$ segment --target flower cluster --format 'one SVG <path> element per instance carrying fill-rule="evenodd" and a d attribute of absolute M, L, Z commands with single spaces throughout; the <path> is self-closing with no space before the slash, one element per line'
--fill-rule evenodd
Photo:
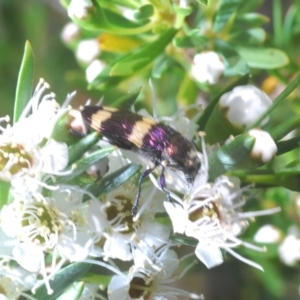
<path fill-rule="evenodd" d="M 74 162 L 74 147 L 55 140 L 54 133 L 61 118 L 66 118 L 70 125 L 69 134 L 84 126 L 80 115 L 68 106 L 74 94 L 69 95 L 61 107 L 55 100 L 54 95 L 45 93 L 49 86 L 41 79 L 34 93 L 19 119 L 14 125 L 2 125 L 0 137 L 1 161 L 0 177 L 3 185 L 9 183 L 10 187 L 7 199 L 2 198 L 2 208 L 0 214 L 1 227 L 0 231 L 2 247 L 0 253 L 1 262 L 0 269 L 1 283 L 5 283 L 5 299 L 16 299 L 21 296 L 34 300 L 44 286 L 48 294 L 58 292 L 52 289 L 51 281 L 68 266 L 74 266 L 78 263 L 94 264 L 102 272 L 111 272 L 107 293 L 108 299 L 139 299 L 143 297 L 149 299 L 199 299 L 203 297 L 168 285 L 182 278 L 195 263 L 192 259 L 193 251 L 180 259 L 172 247 L 184 244 L 193 246 L 196 257 L 209 268 L 213 267 L 223 262 L 222 249 L 250 265 L 262 269 L 259 265 L 241 256 L 231 249 L 240 245 L 260 251 L 264 249 L 244 242 L 237 237 L 248 227 L 248 219 L 278 211 L 274 209 L 260 212 L 244 213 L 241 209 L 245 202 L 242 193 L 250 187 L 241 188 L 238 178 L 222 176 L 208 183 L 209 166 L 203 136 L 202 140 L 202 153 L 197 153 L 202 164 L 193 186 L 186 182 L 180 171 L 167 168 L 166 181 L 173 203 L 165 201 L 166 197 L 154 175 L 150 175 L 151 181 L 144 181 L 142 185 L 139 210 L 134 219 L 130 213 L 138 191 L 138 175 L 136 171 L 122 183 L 105 190 L 105 185 L 98 191 L 97 184 L 108 178 L 107 186 L 121 167 L 126 168 L 130 166 L 130 162 L 119 149 L 107 148 L 105 141 L 100 143 L 104 148 L 91 148 L 85 157 Z M 161 118 L 190 139 L 197 135 L 195 122 L 186 119 L 183 111 L 171 118 Z M 87 295 L 92 299 L 102 299 L 105 293 L 97 287 L 104 285 L 100 277 L 98 284 L 87 281 L 81 296 Z M 132 263 L 128 270 L 118 267 L 116 260 Z M 104 149 L 106 157 L 95 159 Z M 149 162 L 144 162 L 144 168 L 150 168 Z M 1 123 L 8 122 L 8 118 L 2 118 Z M 89 163 L 82 168 L 83 161 Z"/>

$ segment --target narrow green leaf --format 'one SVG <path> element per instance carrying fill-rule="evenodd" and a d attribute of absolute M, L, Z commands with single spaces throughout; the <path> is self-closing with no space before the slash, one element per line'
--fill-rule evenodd
<path fill-rule="evenodd" d="M 265 48 L 237 47 L 236 49 L 240 56 L 247 62 L 250 67 L 262 69 L 273 69 L 283 67 L 289 63 L 289 59 L 287 55 L 281 50 L 273 48 Z"/>
<path fill-rule="evenodd" d="M 167 56 L 163 53 L 162 55 L 158 56 L 158 57 L 154 62 L 152 69 L 152 78 L 161 78 L 162 74 L 168 69 L 168 60 Z"/>
<path fill-rule="evenodd" d="M 56 182 L 61 184 L 62 183 L 67 183 L 72 180 L 76 177 L 84 172 L 92 165 L 98 162 L 109 154 L 116 149 L 115 148 L 114 146 L 110 146 L 112 147 L 108 147 L 101 149 L 100 149 L 92 153 L 88 156 L 81 159 L 76 162 L 76 168 L 74 169 L 73 170 L 71 174 L 64 176 L 57 176 L 56 178 Z M 71 170 L 72 166 L 67 169 Z"/>
<path fill-rule="evenodd" d="M 213 28 L 215 32 L 219 32 L 223 30 L 228 21 L 229 20 L 230 20 L 234 13 L 237 11 L 238 7 L 242 1 L 243 0 L 221 0 L 221 3 L 219 8 L 218 8 L 214 23 Z"/>
<path fill-rule="evenodd" d="M 295 149 L 300 148 L 300 138 L 299 136 L 285 141 L 279 142 L 277 144 L 277 151 L 276 156 L 283 154 Z"/>
<path fill-rule="evenodd" d="M 100 285 L 107 287 L 111 281 L 112 275 L 106 275 L 100 274 L 88 273 L 83 276 L 82 276 L 81 280 L 82 280 L 88 283 Z"/>
<path fill-rule="evenodd" d="M 74 282 L 72 286 L 67 289 L 63 294 L 59 296 L 56 300 L 68 300 L 73 299 L 71 300 L 76 300 L 80 299 L 81 296 L 85 286 L 84 282 Z"/>
<path fill-rule="evenodd" d="M 137 20 L 142 20 L 150 18 L 153 14 L 154 13 L 154 9 L 153 5 L 149 4 L 147 4 L 140 7 L 139 8 L 134 14 L 134 18 Z"/>
<path fill-rule="evenodd" d="M 129 76 L 140 70 L 145 67 L 164 51 L 165 47 L 171 42 L 177 31 L 176 29 L 170 28 L 162 34 L 154 41 L 152 43 L 148 43 L 144 45 L 137 50 L 133 53 L 126 55 L 122 58 L 112 67 L 110 75 L 113 76 Z"/>
<path fill-rule="evenodd" d="M 122 185 L 123 184 L 136 174 L 137 174 L 141 167 L 140 165 L 134 164 L 129 164 L 106 176 L 98 181 L 86 186 L 85 189 L 90 192 L 94 194 L 96 197 L 100 197 L 105 194 L 106 194 Z M 88 197 L 85 197 L 84 200 L 88 200 Z"/>
<path fill-rule="evenodd" d="M 71 16 L 73 22 L 77 24 L 81 27 L 88 30 L 97 31 L 105 31 L 122 35 L 122 34 L 127 35 L 127 34 L 131 35 L 145 32 L 151 30 L 153 26 L 151 22 L 146 23 L 135 23 L 127 19 L 120 14 L 112 11 L 101 6 L 101 0 L 91 2 L 90 6 L 88 6 L 87 13 L 84 18 L 78 18 L 75 16 Z"/>
<path fill-rule="evenodd" d="M 208 0 L 195 0 L 200 4 L 206 6 L 207 6 L 208 2 Z"/>
<path fill-rule="evenodd" d="M 214 152 L 209 156 L 209 179 L 212 180 L 228 171 L 233 169 L 247 166 L 249 163 L 248 158 L 249 160 L 250 153 L 255 141 L 255 139 L 246 134 L 243 134 L 232 141 L 228 144 L 224 145 Z"/>
<path fill-rule="evenodd" d="M 182 106 L 186 106 L 195 103 L 195 101 L 199 92 L 199 91 L 194 81 L 195 80 L 192 80 L 189 74 L 186 74 L 182 81 L 180 85 L 179 90 L 176 97 L 178 104 L 179 102 Z"/>
<path fill-rule="evenodd" d="M 264 268 L 264 272 L 258 272 L 258 276 L 259 280 L 264 287 L 274 296 L 269 296 L 274 299 L 276 298 L 279 299 L 283 299 L 286 297 L 284 296 L 286 289 L 286 281 L 280 269 L 274 262 L 265 258 L 263 259 L 262 260 L 262 267 Z M 268 253 L 269 251 L 269 245 L 268 247 Z M 278 258 L 279 257 L 274 258 L 277 260 Z M 267 276 L 265 275 L 268 274 Z"/>
<path fill-rule="evenodd" d="M 24 52 L 20 69 L 18 77 L 18 81 L 17 85 L 15 102 L 14 107 L 14 114 L 13 123 L 17 122 L 27 104 L 32 96 L 34 79 L 34 57 L 30 43 L 26 40 Z"/>
<path fill-rule="evenodd" d="M 280 46 L 284 46 L 284 44 L 282 43 L 284 39 L 282 20 L 284 19 L 283 14 L 283 4 L 281 0 L 273 0 L 272 3 L 273 4 L 272 6 L 273 12 L 272 10 L 273 16 L 273 23 L 272 21 L 273 27 L 273 38 L 275 45 Z"/>
<path fill-rule="evenodd" d="M 267 111 L 255 122 L 251 128 L 255 128 L 256 127 L 268 116 L 269 116 L 272 111 L 289 96 L 300 84 L 300 74 L 298 74 L 294 80 L 288 84 L 288 85 L 277 97 L 273 102 L 271 107 L 269 107 Z"/>
<path fill-rule="evenodd" d="M 207 43 L 207 37 L 202 36 L 198 33 L 197 35 L 185 36 L 178 37 L 174 38 L 174 44 L 176 47 L 183 48 L 190 48 L 199 47 Z"/>
<path fill-rule="evenodd" d="M 264 29 L 260 28 L 253 28 L 245 30 L 246 29 L 239 28 L 236 32 L 232 32 L 232 41 L 234 40 L 235 42 L 239 44 L 248 45 L 259 44 L 265 41 L 266 37 L 266 33 Z"/>
<path fill-rule="evenodd" d="M 274 128 L 269 131 L 270 134 L 275 141 L 279 141 L 280 140 L 293 130 L 300 127 L 300 115 L 295 115 L 297 116 L 292 117 L 281 124 L 280 124 Z"/>
<path fill-rule="evenodd" d="M 54 300 L 63 293 L 64 290 L 75 281 L 79 280 L 81 276 L 82 276 L 90 269 L 91 265 L 86 263 L 73 263 L 58 272 L 55 276 L 53 280 L 50 280 L 50 285 L 53 290 L 53 292 L 50 296 L 47 292 L 45 285 L 44 285 L 37 289 L 36 293 L 33 295 L 37 299 L 50 300 Z"/>
<path fill-rule="evenodd" d="M 234 25 L 239 27 L 242 28 L 249 28 L 260 27 L 268 23 L 269 22 L 269 18 L 266 16 L 258 13 L 250 12 L 252 13 L 238 14 L 237 14 Z"/>
<path fill-rule="evenodd" d="M 110 75 L 111 69 L 113 64 L 111 65 L 109 65 L 103 69 L 101 73 L 97 75 L 95 79 L 91 82 L 89 83 L 88 88 L 89 89 L 107 90 L 109 88 L 114 88 L 127 77 L 123 76 L 112 76 Z"/>
<path fill-rule="evenodd" d="M 10 183 L 3 181 L 0 180 L 0 211 L 4 205 L 8 203 L 8 197 L 10 189 Z"/>
<path fill-rule="evenodd" d="M 278 170 L 233 170 L 228 173 L 228 175 L 236 176 L 240 178 L 242 182 L 247 183 L 255 183 L 257 187 L 272 187 L 281 186 L 286 188 L 290 190 L 300 192 L 300 187 L 299 183 L 300 177 L 300 167 L 288 167 L 286 168 L 282 168 Z"/>
<path fill-rule="evenodd" d="M 138 88 L 132 90 L 127 93 L 119 98 L 115 101 L 112 102 L 112 106 L 115 107 L 126 110 L 129 110 L 133 104 L 134 104 L 140 93 L 142 89 L 142 87 L 138 87 Z"/>
<path fill-rule="evenodd" d="M 199 241 L 193 238 L 182 235 L 176 234 L 174 234 L 170 236 L 170 240 L 180 244 L 196 247 Z"/>
<path fill-rule="evenodd" d="M 99 133 L 95 132 L 92 132 L 84 137 L 75 144 L 74 144 L 68 149 L 69 159 L 68 165 L 70 165 L 74 163 L 77 160 L 81 158 L 83 154 L 98 142 L 100 138 Z"/>
<path fill-rule="evenodd" d="M 218 52 L 222 54 L 225 59 L 226 68 L 224 76 L 243 75 L 250 73 L 249 67 L 246 60 L 242 57 L 240 55 L 236 50 L 236 48 L 231 46 L 231 45 L 226 42 L 222 40 L 218 39 L 217 41 L 216 39 L 216 48 Z"/>

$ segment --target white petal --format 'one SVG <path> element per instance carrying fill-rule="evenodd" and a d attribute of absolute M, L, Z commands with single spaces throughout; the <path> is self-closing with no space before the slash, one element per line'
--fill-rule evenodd
<path fill-rule="evenodd" d="M 13 250 L 13 249 L 18 242 L 17 239 L 13 239 L 9 237 L 0 229 L 0 256 L 11 255 Z"/>
<path fill-rule="evenodd" d="M 212 51 L 207 51 L 209 52 L 203 52 L 195 55 L 194 60 L 194 64 L 192 67 L 192 71 L 191 69 L 193 75 L 197 81 L 205 83 L 213 84 L 217 83 L 219 79 L 224 72 L 225 71 L 225 67 L 224 63 L 221 58 L 217 53 Z"/>
<path fill-rule="evenodd" d="M 25 243 L 23 243 L 13 249 L 13 256 L 16 261 L 25 269 L 31 272 L 38 272 L 41 268 L 41 259 L 44 259 L 42 248 L 38 247 L 31 243 L 29 244 Z"/>
<path fill-rule="evenodd" d="M 66 235 L 62 235 L 60 236 L 60 240 L 58 244 L 58 249 L 60 254 L 71 261 L 82 261 L 88 256 L 92 249 L 93 245 L 93 240 L 86 233 L 82 232 L 77 232 L 76 237 L 76 239 L 70 236 Z"/>
<path fill-rule="evenodd" d="M 131 299 L 128 294 L 129 285 L 126 277 L 122 277 L 117 275 L 115 276 L 113 276 L 109 284 L 108 289 L 108 299 L 111 300 L 127 300 Z"/>
<path fill-rule="evenodd" d="M 16 236 L 20 229 L 20 224 L 17 218 L 16 217 L 12 204 L 8 205 L 4 205 L 2 209 L 0 214 L 1 224 L 2 229 L 5 234 L 10 237 L 13 238 Z"/>
<path fill-rule="evenodd" d="M 126 239 L 126 237 L 122 237 L 118 235 L 114 235 L 114 237 L 112 238 L 107 239 L 107 240 L 104 245 L 103 249 L 105 254 L 105 256 L 112 258 L 117 258 L 124 261 L 132 260 L 132 257 L 131 248 L 128 243 Z"/>
<path fill-rule="evenodd" d="M 172 222 L 173 226 L 173 231 L 176 232 L 180 233 L 184 233 L 186 226 L 187 216 L 187 212 L 185 212 L 182 206 L 177 204 L 172 203 L 165 201 L 164 204 L 164 206 Z"/>
<path fill-rule="evenodd" d="M 212 246 L 201 246 L 199 243 L 195 251 L 195 253 L 199 260 L 203 262 L 206 266 L 207 268 L 211 268 L 221 264 L 223 263 L 223 258 L 222 253 L 219 247 L 211 245 Z"/>
<path fill-rule="evenodd" d="M 253 129 L 248 132 L 250 136 L 254 137 L 255 138 L 255 142 L 253 147 L 251 151 L 251 156 L 260 161 L 264 163 L 268 162 L 273 159 L 277 152 L 277 147 L 273 139 L 269 133 L 265 131 L 258 129 Z"/>
<path fill-rule="evenodd" d="M 261 227 L 256 233 L 254 237 L 254 241 L 261 243 L 274 243 L 279 242 L 281 237 L 281 233 L 279 229 L 272 225 L 268 224 Z"/>
<path fill-rule="evenodd" d="M 272 104 L 271 100 L 264 92 L 252 85 L 247 85 L 243 86 L 236 86 L 233 90 L 222 95 L 219 102 L 221 109 L 225 112 L 228 119 L 231 124 L 238 128 L 244 129 L 250 127 Z M 267 119 L 262 123 L 262 125 L 266 123 Z"/>
<path fill-rule="evenodd" d="M 298 238 L 293 235 L 288 235 L 284 240 L 278 249 L 280 259 L 287 265 L 293 266 L 294 265 L 300 261 L 300 242 L 299 238 Z"/>
<path fill-rule="evenodd" d="M 41 154 L 42 156 L 41 158 L 43 163 L 42 170 L 43 172 L 48 173 L 54 173 L 62 170 L 67 166 L 68 162 L 68 148 L 66 144 L 64 143 L 59 143 L 51 139 L 41 150 Z"/>

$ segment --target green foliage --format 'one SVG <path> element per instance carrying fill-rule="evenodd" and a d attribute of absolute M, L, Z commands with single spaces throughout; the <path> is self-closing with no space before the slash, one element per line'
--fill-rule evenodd
<path fill-rule="evenodd" d="M 287 5 L 284 1 L 274 0 L 271 9 L 273 32 L 266 28 L 270 23 L 270 18 L 261 13 L 260 6 L 264 1 L 219 0 L 215 1 L 199 0 L 187 2 L 187 6 L 181 8 L 179 1 L 114 1 L 94 0 L 84 19 L 73 15 L 72 20 L 78 27 L 78 33 L 64 42 L 68 49 L 68 53 L 58 40 L 59 32 L 55 32 L 56 39 L 43 27 L 45 22 L 53 23 L 56 18 L 51 15 L 46 21 L 40 17 L 41 8 L 36 8 L 35 18 L 29 18 L 29 12 L 21 21 L 25 32 L 33 30 L 34 47 L 36 55 L 34 57 L 30 42 L 26 42 L 16 90 L 13 122 L 18 121 L 24 108 L 31 97 L 34 84 L 34 61 L 36 61 L 36 77 L 44 73 L 40 65 L 45 64 L 50 71 L 48 77 L 60 87 L 59 100 L 64 100 L 62 95 L 74 89 L 78 90 L 80 99 L 74 106 L 81 104 L 91 95 L 95 101 L 102 97 L 110 106 L 128 109 L 133 103 L 138 107 L 151 107 L 152 90 L 148 88 L 148 79 L 153 78 L 158 115 L 172 115 L 182 107 L 191 105 L 191 109 L 186 111 L 186 116 L 191 119 L 197 115 L 193 109 L 204 103 L 202 114 L 195 122 L 200 130 L 206 132 L 205 142 L 215 146 L 209 149 L 209 180 L 213 181 L 220 175 L 237 176 L 244 185 L 255 183 L 262 198 L 260 203 L 253 204 L 253 211 L 278 204 L 283 208 L 280 217 L 270 216 L 267 222 L 281 228 L 283 234 L 287 234 L 291 223 L 300 229 L 299 203 L 295 201 L 300 192 L 299 125 L 300 118 L 299 91 L 299 67 L 300 2 L 296 0 Z M 47 181 L 59 184 L 75 184 L 83 190 L 99 198 L 125 183 L 140 172 L 140 166 L 133 163 L 95 180 L 85 172 L 90 166 L 105 159 L 116 147 L 109 147 L 97 150 L 83 158 L 84 153 L 96 145 L 100 137 L 97 132 L 82 137 L 70 131 L 71 117 L 65 113 L 57 122 L 51 137 L 57 141 L 67 143 L 69 151 L 69 171 L 76 167 L 68 176 L 55 176 Z M 239 133 L 230 127 L 215 113 L 221 96 L 235 87 L 251 83 L 260 87 L 272 96 L 273 103 L 265 113 L 260 116 L 251 128 L 260 126 L 272 136 L 278 148 L 277 154 L 274 160 L 264 165 L 256 165 L 250 158 L 255 138 L 249 137 L 247 127 Z M 55 292 L 49 296 L 44 286 L 40 287 L 34 296 L 37 299 L 80 299 L 86 282 L 108 286 L 111 276 L 94 272 L 85 264 L 72 263 L 61 270 L 50 283 Z M 246 274 L 244 281 L 234 289 L 250 290 L 258 281 L 268 299 L 290 299 L 286 274 L 278 255 L 278 248 L 282 238 L 265 253 L 252 257 L 265 268 L 265 273 Z M 192 72 L 195 55 L 210 51 L 216 52 L 226 68 L 216 83 L 200 82 Z M 77 52 L 80 43 L 88 38 L 98 42 L 99 52 L 95 57 L 88 57 L 87 62 L 80 61 Z M 97 59 L 105 65 L 88 83 L 85 74 L 91 63 Z M 21 58 L 23 49 L 10 44 L 11 50 L 4 45 L 0 45 L 15 61 Z M 1 208 L 10 197 L 8 183 L 0 181 Z M 173 235 L 173 240 L 188 246 L 195 246 L 195 239 Z M 6 86 L 0 92 L 3 107 L 11 105 L 13 96 L 7 97 Z M 5 80 L 13 82 L 16 77 L 16 70 L 14 75 L 8 74 Z M 67 10 L 72 1 L 61 0 L 63 7 Z M 61 46 L 58 51 L 48 45 L 51 41 Z M 293 277 L 295 285 L 299 285 L 300 279 L 299 273 Z M 254 223 L 251 231 L 256 232 L 262 224 Z M 17 22 L 3 20 L 11 27 Z M 0 59 L 0 66 L 6 66 L 4 59 Z M 167 223 L 166 216 L 162 216 L 161 223 Z M 247 296 L 241 291 L 242 300 L 247 300 Z M 24 37 L 20 35 L 20 44 L 24 45 Z M 267 116 L 268 124 L 260 125 Z M 13 49 L 20 49 L 17 56 Z M 71 21 L 66 18 L 61 23 Z M 231 136 L 231 142 L 225 141 Z M 1 72 L 3 78 L 7 75 Z"/>

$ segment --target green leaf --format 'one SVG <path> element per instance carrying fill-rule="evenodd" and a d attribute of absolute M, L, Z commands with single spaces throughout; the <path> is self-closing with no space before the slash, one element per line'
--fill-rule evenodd
<path fill-rule="evenodd" d="M 0 180 L 0 209 L 1 211 L 2 207 L 8 203 L 8 199 L 10 188 L 10 183 Z"/>
<path fill-rule="evenodd" d="M 249 162 L 248 161 L 251 151 L 256 139 L 246 134 L 243 134 L 232 141 L 228 144 L 224 145 L 214 152 L 209 156 L 209 180 L 212 180 L 230 170 L 238 168 L 247 166 Z"/>
<path fill-rule="evenodd" d="M 195 0 L 200 4 L 206 6 L 208 5 L 208 0 Z"/>
<path fill-rule="evenodd" d="M 86 263 L 74 263 L 70 265 L 69 265 L 63 269 L 58 272 L 55 276 L 53 280 L 50 280 L 50 285 L 53 290 L 53 292 L 50 296 L 47 292 L 45 285 L 44 285 L 37 289 L 36 293 L 34 295 L 35 299 L 51 300 L 55 300 L 58 296 L 62 294 L 65 289 L 75 281 L 79 280 L 82 275 L 83 275 L 90 269 L 91 265 Z"/>
<path fill-rule="evenodd" d="M 84 137 L 75 144 L 74 144 L 68 149 L 69 159 L 68 165 L 70 165 L 74 163 L 77 160 L 81 158 L 83 154 L 98 142 L 100 138 L 99 133 L 95 132 L 93 132 L 88 135 Z"/>
<path fill-rule="evenodd" d="M 300 82 L 300 74 L 298 74 L 286 87 L 276 98 L 273 102 L 272 104 L 267 110 L 251 127 L 252 128 L 259 126 L 259 125 L 265 118 L 269 116 L 272 111 L 281 103 L 299 86 Z M 280 136 L 280 132 L 273 132 L 275 140 L 277 140 Z"/>
<path fill-rule="evenodd" d="M 218 39 L 217 41 L 216 39 L 216 48 L 218 52 L 222 54 L 225 59 L 226 68 L 224 76 L 243 75 L 250 73 L 249 67 L 246 60 L 242 57 L 240 55 L 236 50 L 235 48 L 228 44 L 228 43 Z"/>
<path fill-rule="evenodd" d="M 255 183 L 259 187 L 272 187 L 281 186 L 286 188 L 290 190 L 299 192 L 300 190 L 299 180 L 300 180 L 300 167 L 286 167 L 281 169 L 269 170 L 234 170 L 230 171 L 228 175 L 236 176 L 240 178 L 244 183 Z"/>
<path fill-rule="evenodd" d="M 130 109 L 133 104 L 134 104 L 140 93 L 142 89 L 142 87 L 138 87 L 138 88 L 132 90 L 127 93 L 119 98 L 115 101 L 112 102 L 112 107 L 115 107 L 126 110 Z"/>
<path fill-rule="evenodd" d="M 275 298 L 271 297 L 271 298 L 284 299 L 285 297 L 284 295 L 286 287 L 286 282 L 284 279 L 284 277 L 280 271 L 280 269 L 274 262 L 268 261 L 264 258 L 261 262 L 261 263 L 264 269 L 264 273 L 260 272 L 260 273 L 256 272 L 258 273 L 258 277 L 261 283 L 265 287 L 270 291 L 274 297 Z M 268 274 L 267 276 L 265 275 Z"/>
<path fill-rule="evenodd" d="M 246 61 L 249 66 L 253 68 L 266 69 L 272 69 L 279 68 L 285 66 L 289 63 L 289 59 L 287 55 L 281 50 L 273 48 L 265 48 L 237 47 L 236 49 L 240 56 Z"/>
<path fill-rule="evenodd" d="M 115 148 L 114 146 L 110 146 L 112 147 L 108 147 L 95 151 L 88 156 L 81 159 L 76 162 L 76 168 L 74 169 L 73 170 L 71 174 L 64 176 L 57 176 L 56 178 L 56 182 L 60 184 L 63 183 L 67 183 L 72 180 L 79 175 L 86 171 L 88 167 L 98 162 L 109 154 L 116 149 Z M 66 170 L 70 170 L 74 167 L 72 166 Z"/>
<path fill-rule="evenodd" d="M 281 124 L 277 125 L 276 127 L 271 129 L 269 132 L 272 137 L 275 141 L 279 141 L 280 140 L 293 130 L 299 128 L 300 124 L 300 115 L 295 115 L 297 116 L 292 117 Z"/>
<path fill-rule="evenodd" d="M 299 148 L 300 144 L 300 138 L 299 136 L 294 138 L 280 142 L 277 143 L 277 151 L 276 156 L 283 154 L 295 149 Z"/>
<path fill-rule="evenodd" d="M 149 4 L 147 4 L 140 7 L 139 8 L 134 14 L 134 18 L 137 20 L 141 20 L 150 18 L 153 14 L 154 13 L 154 9 L 153 5 Z"/>
<path fill-rule="evenodd" d="M 176 98 L 178 103 L 182 105 L 182 106 L 186 106 L 195 103 L 195 101 L 198 95 L 199 91 L 194 81 L 195 80 L 192 80 L 189 74 L 186 74 L 182 81 L 181 82 Z"/>
<path fill-rule="evenodd" d="M 111 64 L 113 65 L 109 65 L 104 68 L 101 73 L 97 75 L 95 79 L 91 82 L 89 83 L 88 88 L 90 89 L 94 89 L 105 90 L 109 88 L 107 87 L 113 87 L 113 88 L 121 82 L 127 77 L 123 76 L 111 76 L 111 70 L 114 63 Z M 116 62 L 118 61 L 117 59 Z"/>
<path fill-rule="evenodd" d="M 56 300 L 68 300 L 73 299 L 71 300 L 76 300 L 80 299 L 81 296 L 85 286 L 84 282 L 74 282 L 72 286 L 67 289 L 63 294 L 59 296 Z"/>
<path fill-rule="evenodd" d="M 245 30 L 239 28 L 239 31 L 233 32 L 232 35 L 233 35 L 232 40 L 233 40 L 238 44 L 248 45 L 259 44 L 265 41 L 266 37 L 266 33 L 264 29 L 260 28 L 253 28 Z"/>
<path fill-rule="evenodd" d="M 168 69 L 168 59 L 167 57 L 164 53 L 158 57 L 154 62 L 152 69 L 152 78 L 161 78 L 162 74 Z"/>
<path fill-rule="evenodd" d="M 26 40 L 24 52 L 20 69 L 18 77 L 18 81 L 17 85 L 15 102 L 14 107 L 14 114 L 13 123 L 16 123 L 19 119 L 24 109 L 32 96 L 33 87 L 34 79 L 34 57 L 30 43 Z"/>
<path fill-rule="evenodd" d="M 101 6 L 101 0 L 97 0 L 90 3 L 92 4 L 86 9 L 87 13 L 83 18 L 78 18 L 75 16 L 71 16 L 73 22 L 77 24 L 85 29 L 93 31 L 105 31 L 122 35 L 122 34 L 127 35 L 127 34 L 131 35 L 145 32 L 151 30 L 153 26 L 150 22 L 146 24 L 144 23 L 135 23 L 127 19 L 120 14 L 112 11 Z"/>
<path fill-rule="evenodd" d="M 164 51 L 165 47 L 171 42 L 177 31 L 176 29 L 170 28 L 162 34 L 154 41 L 152 43 L 148 43 L 144 45 L 138 49 L 133 53 L 126 55 L 118 61 L 112 67 L 110 75 L 113 76 L 129 76 L 140 70 L 145 67 Z"/>
<path fill-rule="evenodd" d="M 250 12 L 252 13 L 238 14 L 237 14 L 234 25 L 236 28 L 236 26 L 240 28 L 249 28 L 260 27 L 268 23 L 269 22 L 269 18 L 266 16 L 258 13 Z"/>
<path fill-rule="evenodd" d="M 174 234 L 170 236 L 170 240 L 180 244 L 196 247 L 199 241 L 193 238 L 182 235 L 176 234 Z"/>
<path fill-rule="evenodd" d="M 214 22 L 213 29 L 216 33 L 222 31 L 235 12 L 237 11 L 238 7 L 242 1 L 243 0 L 221 0 L 221 4 L 217 11 Z"/>
<path fill-rule="evenodd" d="M 85 281 L 85 282 L 93 284 L 102 285 L 107 287 L 111 281 L 112 275 L 106 275 L 100 274 L 88 273 L 83 276 L 82 276 L 81 280 Z"/>
<path fill-rule="evenodd" d="M 141 167 L 142 166 L 140 166 L 136 164 L 129 164 L 106 176 L 98 181 L 86 186 L 85 189 L 93 194 L 97 197 L 101 197 L 102 195 L 106 194 L 122 185 L 123 184 L 136 174 L 137 174 Z M 84 200 L 88 200 L 88 197 L 84 197 Z"/>
<path fill-rule="evenodd" d="M 198 34 L 198 35 L 185 36 L 177 37 L 174 40 L 174 44 L 176 47 L 183 48 L 189 48 L 200 47 L 204 45 L 208 41 L 207 37 L 202 36 Z"/>

